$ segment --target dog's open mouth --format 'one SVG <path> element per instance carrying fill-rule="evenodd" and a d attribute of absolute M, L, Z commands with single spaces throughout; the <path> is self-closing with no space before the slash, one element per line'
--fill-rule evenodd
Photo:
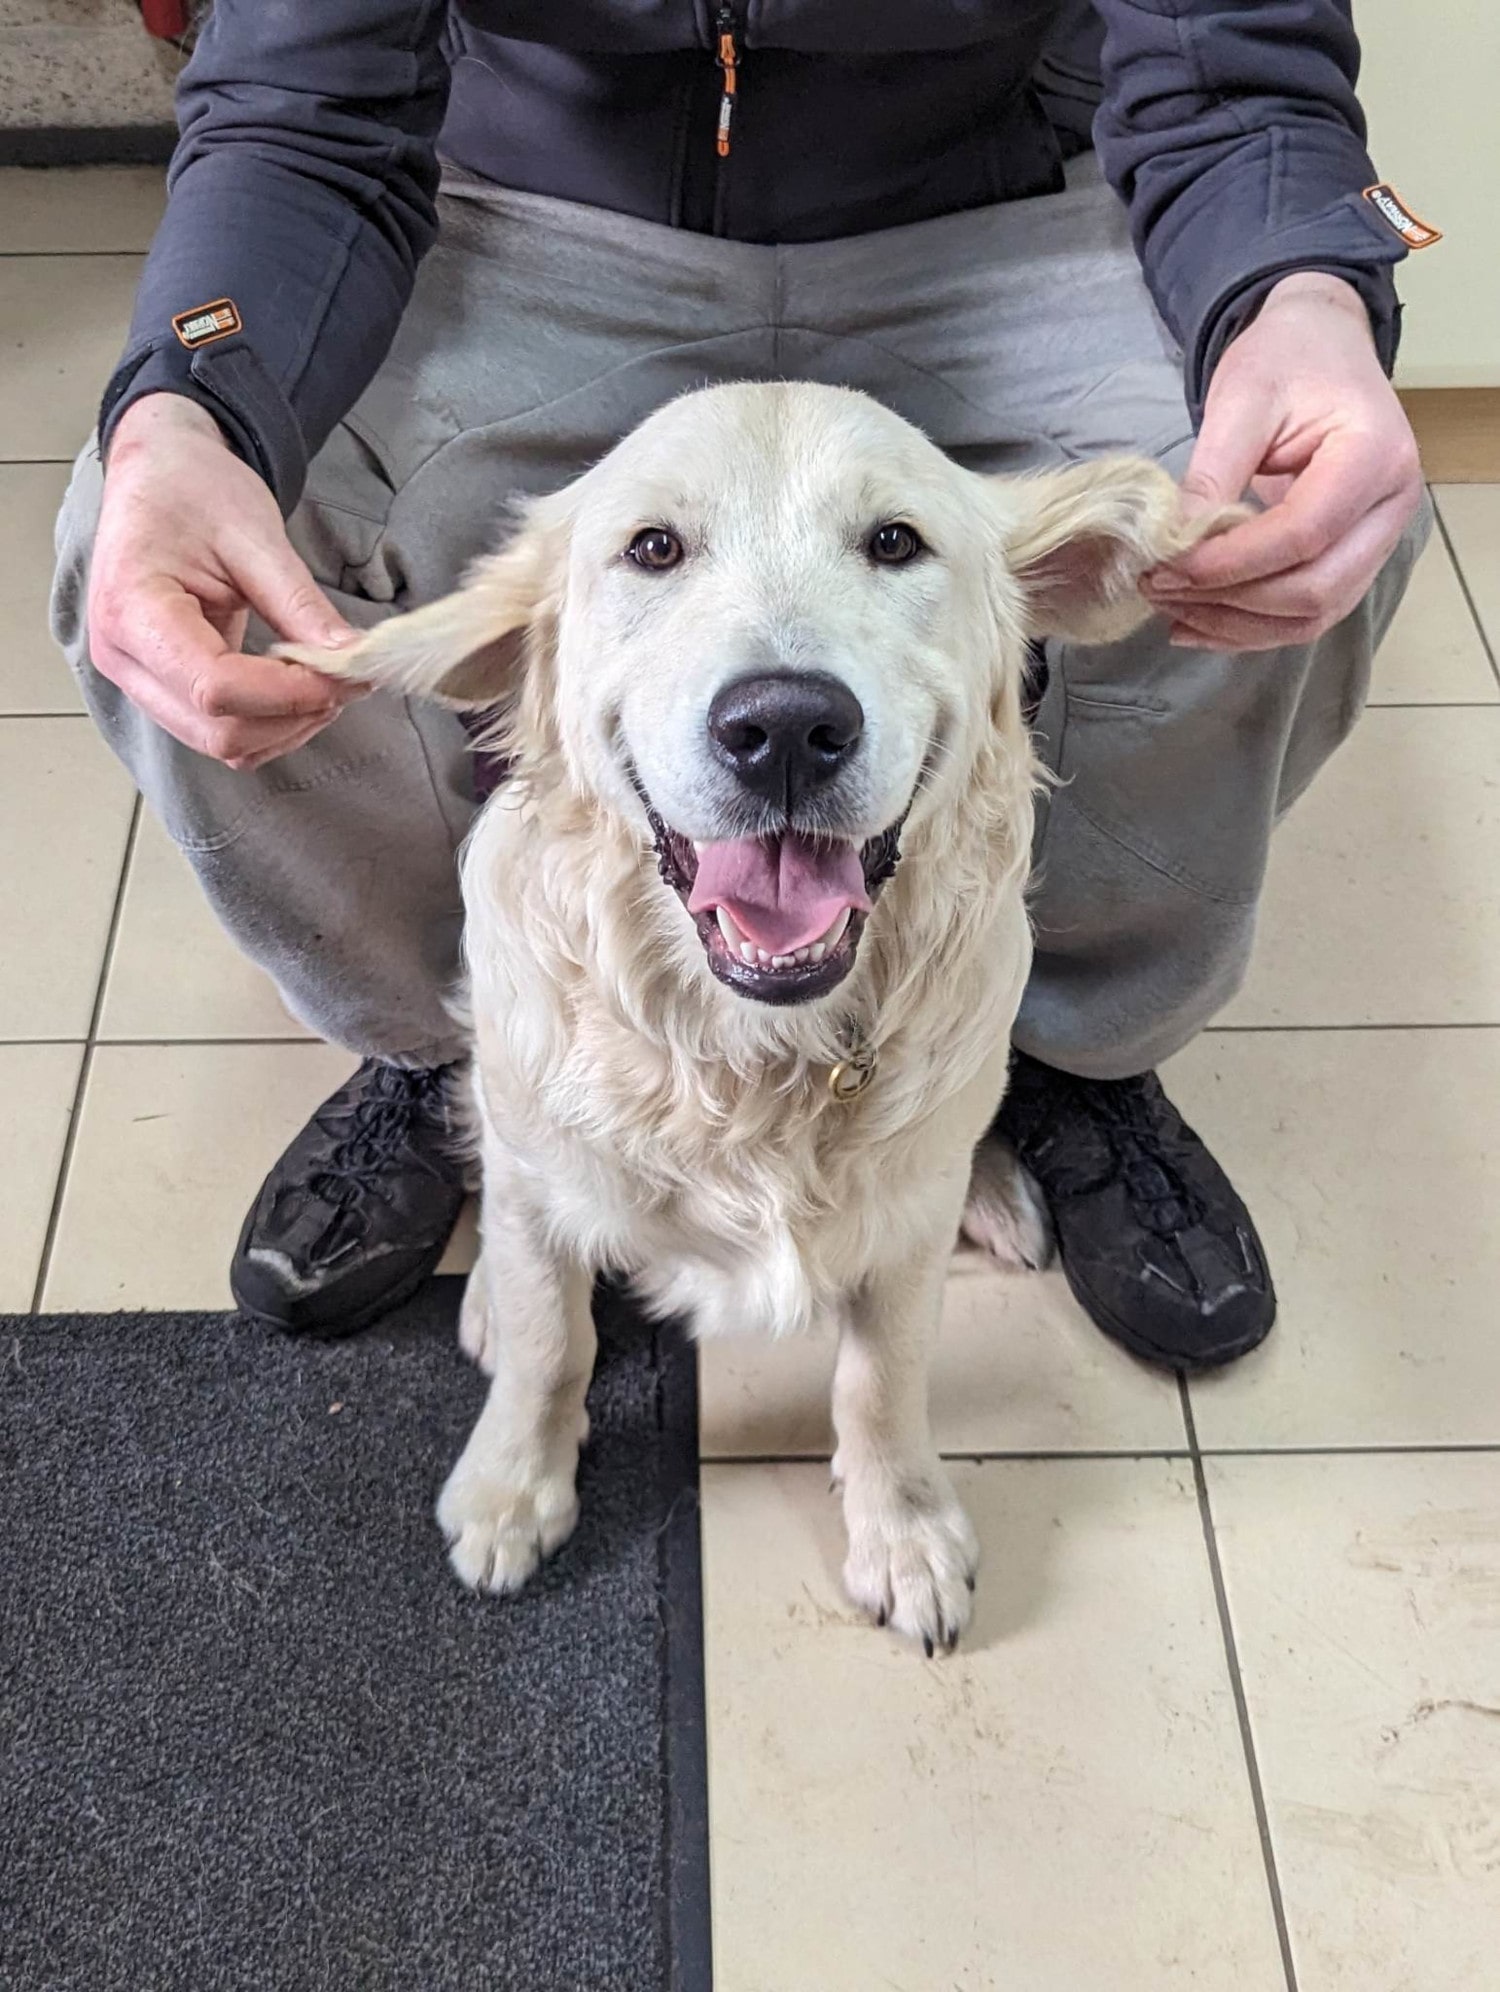
<path fill-rule="evenodd" d="M 655 841 L 659 870 L 692 915 L 713 974 L 738 993 L 767 1003 L 788 1004 L 811 1000 L 831 991 L 852 969 L 863 928 L 881 887 L 892 875 L 899 861 L 901 822 L 863 844 L 788 830 L 767 836 L 697 844 L 669 828 L 643 795 Z"/>

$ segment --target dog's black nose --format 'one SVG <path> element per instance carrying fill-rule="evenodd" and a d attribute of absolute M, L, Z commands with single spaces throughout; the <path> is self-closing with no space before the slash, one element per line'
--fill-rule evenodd
<path fill-rule="evenodd" d="M 706 724 L 719 757 L 751 792 L 792 812 L 800 798 L 836 775 L 855 752 L 862 734 L 865 713 L 849 688 L 828 674 L 781 672 L 741 678 L 724 687 L 713 700 Z"/>

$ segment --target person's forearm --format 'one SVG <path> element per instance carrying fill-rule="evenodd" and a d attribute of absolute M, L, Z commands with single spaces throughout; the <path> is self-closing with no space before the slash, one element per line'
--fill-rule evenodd
<path fill-rule="evenodd" d="M 1279 8 L 1255 8 L 1214 0 L 1186 0 L 1165 14 L 1123 0 L 1096 0 L 1107 27 L 1104 54 L 1105 100 L 1095 127 L 1104 170 L 1129 207 L 1132 231 L 1156 303 L 1183 345 L 1189 403 L 1200 413 L 1209 380 L 1229 341 L 1254 318 L 1274 286 L 1297 273 L 1324 273 L 1349 285 L 1361 298 L 1384 366 L 1393 363 L 1399 322 L 1390 270 L 1405 252 L 1399 236 L 1360 194 L 1377 176 L 1365 148 L 1364 121 L 1354 91 L 1358 46 L 1345 0 L 1291 0 Z"/>
<path fill-rule="evenodd" d="M 182 139 L 172 164 L 168 208 L 143 274 L 126 353 L 104 396 L 99 427 L 108 452 L 125 409 L 145 396 L 168 390 L 210 411 L 235 449 L 269 483 L 285 513 L 298 500 L 309 457 L 362 390 L 389 347 L 435 224 L 435 136 L 446 100 L 447 74 L 439 43 L 443 11 L 426 0 L 321 0 L 318 9 L 267 9 L 250 0 L 219 0 L 180 89 Z"/>

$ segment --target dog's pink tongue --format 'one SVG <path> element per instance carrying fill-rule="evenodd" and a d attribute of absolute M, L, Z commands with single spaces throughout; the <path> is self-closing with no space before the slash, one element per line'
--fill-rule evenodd
<path fill-rule="evenodd" d="M 759 948 L 773 954 L 787 954 L 818 941 L 845 908 L 868 911 L 870 906 L 859 852 L 849 844 L 820 843 L 791 833 L 772 838 L 708 843 L 698 847 L 698 869 L 688 904 L 692 913 L 724 907 L 742 933 Z"/>

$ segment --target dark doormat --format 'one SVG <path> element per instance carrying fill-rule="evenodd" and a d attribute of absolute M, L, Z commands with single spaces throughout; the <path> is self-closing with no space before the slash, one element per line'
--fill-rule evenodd
<path fill-rule="evenodd" d="M 583 1518 L 575 1538 L 518 1599 L 474 1598 L 448 1572 L 432 1504 L 483 1398 L 484 1382 L 455 1346 L 458 1280 L 441 1280 L 389 1322 L 348 1343 L 291 1342 L 221 1314 L 0 1318 L 0 1985 L 7 1992 L 506 1992 L 708 1992 L 708 1943 L 695 1401 L 691 1352 L 600 1292 L 601 1355 L 581 1476 Z"/>

